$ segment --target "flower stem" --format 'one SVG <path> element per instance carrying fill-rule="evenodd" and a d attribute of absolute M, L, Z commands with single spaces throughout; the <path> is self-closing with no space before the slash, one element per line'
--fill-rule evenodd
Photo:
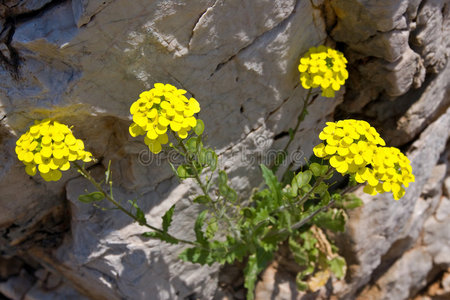
<path fill-rule="evenodd" d="M 300 228 L 304 225 L 308 223 L 311 219 L 319 213 L 328 210 L 335 202 L 335 200 L 331 200 L 327 205 L 319 208 L 314 211 L 309 215 L 298 222 L 294 224 L 290 227 L 290 230 L 295 230 Z M 289 232 L 289 230 L 285 228 L 275 232 L 269 232 L 267 235 L 262 238 L 263 240 L 274 236 L 279 235 L 285 234 Z"/>
<path fill-rule="evenodd" d="M 208 200 L 212 208 L 217 219 L 223 218 L 237 239 L 240 237 L 240 234 L 232 223 L 229 217 L 226 213 L 221 213 L 216 204 L 219 201 L 215 201 L 210 197 L 207 186 L 202 180 L 198 171 L 192 160 L 186 147 L 184 144 L 182 139 L 177 136 L 173 132 L 173 135 L 176 139 L 181 149 L 184 153 L 188 163 L 191 167 L 194 172 L 194 178 L 201 189 L 204 195 Z"/>
<path fill-rule="evenodd" d="M 78 170 L 85 178 L 89 180 L 98 191 L 102 193 L 105 198 L 110 202 L 116 206 L 116 207 L 142 226 L 144 226 L 157 232 L 164 234 L 173 239 L 179 242 L 191 245 L 197 246 L 196 243 L 190 241 L 177 238 L 164 231 L 149 224 L 147 222 L 142 224 L 140 220 L 133 214 L 113 198 L 108 192 L 104 190 L 100 183 L 97 182 L 86 169 L 75 162 L 72 162 Z"/>
<path fill-rule="evenodd" d="M 310 197 L 314 192 L 319 185 L 330 175 L 334 172 L 333 168 L 330 167 L 326 174 L 319 177 L 309 191 L 304 195 L 298 201 L 288 206 L 287 205 L 283 205 L 274 211 L 274 213 L 277 213 L 282 211 L 287 208 L 289 208 L 293 205 L 300 206 L 304 204 Z"/>
<path fill-rule="evenodd" d="M 280 161 L 276 160 L 273 162 L 273 166 L 271 168 L 274 173 L 278 170 L 279 166 L 282 165 L 285 160 L 287 156 L 287 151 L 290 145 L 293 141 L 298 130 L 300 125 L 305 118 L 307 111 L 309 100 L 312 94 L 312 89 L 309 89 L 306 97 L 304 101 L 302 110 L 298 116 L 297 118 L 297 122 L 294 128 L 295 129 L 290 130 L 289 139 L 282 151 L 282 156 Z"/>
<path fill-rule="evenodd" d="M 305 218 L 298 222 L 292 225 L 291 228 L 293 230 L 298 229 L 302 226 L 306 224 L 308 222 L 315 216 L 319 213 L 328 210 L 335 202 L 335 200 L 331 200 L 326 206 L 318 208 L 318 209 L 313 212 Z M 285 228 L 284 230 L 286 230 Z"/>
<path fill-rule="evenodd" d="M 181 138 L 180 138 L 173 133 L 174 136 L 177 140 L 189 164 L 194 172 L 194 177 L 196 181 L 200 187 L 205 197 L 212 203 L 214 203 L 208 192 L 207 186 L 205 185 L 201 179 L 197 169 L 189 155 L 189 153 L 184 144 Z"/>

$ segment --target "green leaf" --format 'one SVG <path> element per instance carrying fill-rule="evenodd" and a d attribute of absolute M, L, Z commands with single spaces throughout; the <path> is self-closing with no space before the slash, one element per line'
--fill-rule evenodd
<path fill-rule="evenodd" d="M 194 128 L 194 132 L 198 135 L 202 135 L 204 131 L 205 127 L 204 122 L 202 120 L 198 119 L 197 118 L 197 123 L 195 127 Z"/>
<path fill-rule="evenodd" d="M 324 191 L 326 192 L 322 194 L 321 197 L 320 205 L 321 205 L 325 206 L 329 204 L 331 200 L 331 197 L 328 191 Z"/>
<path fill-rule="evenodd" d="M 137 208 L 136 211 L 136 218 L 139 225 L 144 225 L 146 224 L 146 220 L 144 212 L 139 208 Z"/>
<path fill-rule="evenodd" d="M 194 203 L 203 204 L 209 203 L 209 198 L 204 195 L 199 195 L 201 196 L 197 196 L 193 201 Z"/>
<path fill-rule="evenodd" d="M 218 157 L 216 153 L 212 150 L 210 148 L 207 152 L 207 157 L 206 155 L 207 160 L 207 164 L 209 165 L 212 172 L 216 170 L 218 163 Z"/>
<path fill-rule="evenodd" d="M 207 227 L 206 226 L 206 231 L 205 233 L 207 237 L 207 238 L 211 239 L 214 238 L 216 231 L 217 233 L 218 228 L 218 224 L 215 218 L 212 218 L 209 223 Z"/>
<path fill-rule="evenodd" d="M 334 232 L 344 232 L 345 230 L 345 217 L 343 211 L 339 209 L 334 209 L 326 212 L 322 212 L 316 215 L 313 219 L 313 223 L 322 228 L 325 228 L 330 230 Z"/>
<path fill-rule="evenodd" d="M 245 218 L 252 219 L 254 218 L 256 214 L 255 212 L 255 208 L 251 207 L 246 207 L 242 208 L 240 212 Z"/>
<path fill-rule="evenodd" d="M 203 245 L 207 245 L 209 243 L 208 242 L 202 230 L 202 228 L 205 222 L 205 220 L 207 216 L 207 210 L 203 210 L 198 216 L 195 223 L 194 229 L 196 236 L 196 238 L 197 242 Z"/>
<path fill-rule="evenodd" d="M 105 196 L 102 192 L 96 191 L 97 192 L 87 193 L 89 194 L 80 195 L 78 198 L 79 201 L 86 203 L 90 203 L 103 200 L 105 197 Z"/>
<path fill-rule="evenodd" d="M 246 255 L 247 255 L 249 248 L 247 244 L 243 243 L 234 243 L 228 247 L 233 247 L 233 252 L 235 256 L 235 259 L 241 262 Z"/>
<path fill-rule="evenodd" d="M 346 264 L 345 259 L 339 256 L 338 256 L 329 261 L 329 266 L 332 273 L 339 279 L 343 279 L 346 273 Z"/>
<path fill-rule="evenodd" d="M 228 185 L 227 184 L 228 178 L 226 172 L 222 171 L 219 171 L 218 183 L 219 185 L 219 192 L 223 195 L 227 193 L 227 189 Z"/>
<path fill-rule="evenodd" d="M 264 165 L 260 163 L 260 167 L 262 171 L 263 177 L 265 181 L 271 192 L 274 199 L 278 204 L 281 203 L 281 186 L 273 172 Z"/>
<path fill-rule="evenodd" d="M 298 194 L 298 187 L 295 182 L 294 186 L 286 187 L 283 190 L 283 195 L 290 199 L 295 198 Z"/>
<path fill-rule="evenodd" d="M 307 184 L 303 186 L 302 185 L 301 190 L 305 193 L 309 192 L 312 188 L 310 184 Z"/>
<path fill-rule="evenodd" d="M 177 173 L 178 177 L 182 180 L 189 178 L 190 178 L 193 176 L 194 172 L 190 166 L 184 165 L 179 165 L 177 169 Z"/>
<path fill-rule="evenodd" d="M 335 193 L 331 195 L 332 200 L 336 201 L 335 202 L 335 206 L 338 207 L 343 208 L 343 198 L 341 194 L 339 193 Z"/>
<path fill-rule="evenodd" d="M 188 152 L 193 154 L 197 152 L 197 148 L 199 143 L 198 138 L 199 137 L 191 137 L 185 142 L 186 148 L 188 151 Z"/>
<path fill-rule="evenodd" d="M 310 170 L 306 170 L 308 171 L 300 172 L 296 175 L 294 177 L 292 181 L 293 184 L 295 180 L 296 185 L 297 183 L 298 188 L 302 188 L 303 187 L 309 183 L 312 177 L 312 173 Z"/>
<path fill-rule="evenodd" d="M 299 272 L 296 277 L 296 281 L 297 289 L 301 291 L 306 291 L 308 288 L 308 283 L 302 280 L 304 276 L 303 276 L 302 272 Z"/>
<path fill-rule="evenodd" d="M 284 232 L 278 233 L 280 232 L 276 229 L 273 228 L 265 230 L 267 231 L 263 240 L 266 243 L 278 243 L 285 240 L 290 234 L 288 231 Z"/>
<path fill-rule="evenodd" d="M 162 223 L 162 228 L 164 232 L 167 232 L 171 224 L 174 211 L 175 207 L 175 203 L 170 209 L 166 211 L 162 218 L 163 222 Z"/>
<path fill-rule="evenodd" d="M 139 208 L 136 202 L 138 200 L 135 199 L 133 200 L 128 200 L 128 201 L 133 207 L 137 209 L 138 208 Z"/>
<path fill-rule="evenodd" d="M 136 202 L 136 200 L 130 201 L 132 200 L 127 201 L 135 208 L 136 212 L 135 216 L 137 221 L 139 225 L 144 225 L 146 224 L 146 220 L 144 212 L 140 209 Z"/>
<path fill-rule="evenodd" d="M 346 209 L 353 209 L 359 207 L 363 205 L 363 201 L 360 198 L 353 194 L 345 194 L 344 197 L 343 207 Z"/>
<path fill-rule="evenodd" d="M 207 165 L 210 167 L 211 171 L 215 171 L 216 167 L 217 169 L 218 159 L 217 154 L 211 149 L 206 149 L 202 148 L 200 151 L 198 158 L 199 162 L 203 165 Z"/>
<path fill-rule="evenodd" d="M 316 163 L 311 163 L 309 166 L 309 168 L 312 172 L 314 176 L 318 177 L 321 176 L 321 168 L 320 164 Z"/>
<path fill-rule="evenodd" d="M 145 237 L 149 238 L 158 239 L 162 241 L 164 241 L 170 244 L 178 244 L 178 240 L 177 240 L 166 233 L 162 233 L 153 231 L 151 232 L 146 232 L 142 234 Z"/>
<path fill-rule="evenodd" d="M 305 232 L 303 232 L 300 236 L 303 240 L 303 246 L 305 249 L 306 250 L 310 250 L 314 249 L 317 242 L 317 240 L 311 232 L 307 231 Z"/>
<path fill-rule="evenodd" d="M 110 166 L 111 168 L 111 161 L 109 161 L 107 171 L 106 169 L 105 176 L 105 182 L 108 183 L 109 183 L 111 176 L 111 171 Z"/>
<path fill-rule="evenodd" d="M 284 210 L 283 210 L 281 214 L 280 222 L 279 223 L 291 233 L 292 231 L 291 227 L 292 225 L 292 221 L 291 216 L 292 218 L 292 212 L 291 212 Z"/>
<path fill-rule="evenodd" d="M 309 168 L 312 172 L 315 175 L 313 176 L 319 177 L 325 175 L 328 170 L 328 166 L 327 165 L 323 165 L 316 163 L 311 163 L 309 166 Z"/>
<path fill-rule="evenodd" d="M 228 177 L 226 173 L 223 170 L 219 171 L 218 183 L 219 187 L 219 193 L 226 199 L 231 202 L 235 202 L 237 199 L 237 194 L 235 190 L 228 186 L 227 181 L 228 181 Z"/>
<path fill-rule="evenodd" d="M 244 285 L 247 289 L 247 299 L 250 300 L 254 299 L 254 290 L 257 279 L 259 273 L 265 269 L 268 263 L 272 260 L 273 254 L 272 252 L 268 252 L 261 248 L 258 248 L 256 252 L 250 255 L 248 259 L 247 265 L 244 270 L 245 281 Z"/>
<path fill-rule="evenodd" d="M 231 188 L 229 186 L 225 197 L 225 198 L 231 202 L 233 202 L 234 203 L 237 199 L 237 192 Z"/>
<path fill-rule="evenodd" d="M 212 254 L 209 250 L 203 248 L 193 247 L 192 248 L 188 248 L 181 252 L 179 256 L 180 259 L 194 263 L 198 263 L 202 265 L 206 264 L 210 265 L 216 261 Z"/>
<path fill-rule="evenodd" d="M 290 249 L 294 257 L 294 259 L 299 266 L 304 266 L 308 265 L 309 259 L 308 260 L 308 255 L 304 248 L 298 243 L 297 243 L 293 237 L 290 237 L 288 242 L 289 246 Z"/>
<path fill-rule="evenodd" d="M 278 248 L 278 244 L 279 243 L 275 242 L 259 241 L 259 246 L 260 246 L 266 251 L 272 253 L 276 252 Z"/>
<path fill-rule="evenodd" d="M 327 192 L 329 188 L 328 184 L 324 183 L 326 182 L 322 182 L 315 188 L 314 192 L 319 195 L 322 196 Z"/>
<path fill-rule="evenodd" d="M 184 165 L 180 165 L 179 167 L 178 165 L 177 171 L 177 175 L 180 179 L 184 179 L 189 178 L 189 177 L 188 173 Z"/>
<path fill-rule="evenodd" d="M 254 298 L 254 291 L 255 285 L 257 278 L 257 276 L 259 273 L 257 261 L 256 254 L 253 254 L 249 257 L 246 268 L 244 270 L 245 281 L 244 285 L 247 289 L 247 299 L 249 300 L 253 300 Z"/>
<path fill-rule="evenodd" d="M 256 215 L 253 221 L 255 224 L 269 219 L 270 215 L 268 210 L 267 208 L 263 208 L 256 211 Z"/>

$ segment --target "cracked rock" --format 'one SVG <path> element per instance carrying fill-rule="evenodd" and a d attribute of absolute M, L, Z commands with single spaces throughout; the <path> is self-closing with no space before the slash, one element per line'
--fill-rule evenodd
<path fill-rule="evenodd" d="M 211 298 L 217 290 L 219 266 L 203 267 L 178 261 L 180 248 L 141 238 L 142 228 L 117 211 L 103 211 L 78 201 L 77 196 L 92 188 L 74 170 L 66 172 L 59 182 L 45 182 L 37 176 L 29 177 L 14 154 L 15 141 L 35 119 L 52 118 L 72 126 L 74 133 L 98 159 L 98 163 L 88 166 L 99 179 L 111 159 L 114 187 L 118 198 L 138 200 L 151 224 L 159 225 L 164 211 L 176 203 L 173 234 L 192 239 L 195 233 L 189 231 L 200 208 L 189 201 L 195 188 L 191 182 L 178 183 L 167 163 L 172 158 L 169 151 L 153 157 L 141 140 L 129 137 L 128 127 L 131 122 L 129 108 L 143 90 L 150 89 L 155 82 L 167 82 L 184 89 L 200 102 L 202 109 L 199 116 L 206 124 L 206 143 L 217 150 L 221 167 L 229 171 L 231 183 L 243 197 L 261 182 L 259 163 L 269 162 L 274 151 L 281 148 L 302 107 L 307 92 L 299 85 L 298 61 L 311 46 L 326 44 L 342 50 L 349 59 L 350 78 L 335 99 L 314 98 L 296 139 L 291 144 L 289 161 L 299 168 L 309 156 L 326 121 L 357 116 L 369 120 L 391 145 L 407 147 L 416 178 L 403 200 L 395 202 L 386 195 L 364 200 L 365 206 L 351 213 L 348 234 L 341 240 L 350 244 L 343 248 L 350 260 L 350 282 L 334 288 L 337 295 L 352 297 L 378 272 L 382 291 L 391 291 L 392 273 L 381 278 L 388 264 L 407 275 L 406 263 L 420 254 L 415 248 L 400 261 L 401 253 L 412 246 L 426 225 L 427 253 L 414 271 L 425 271 L 437 263 L 446 263 L 436 240 L 447 217 L 447 200 L 440 199 L 442 172 L 435 168 L 448 140 L 449 116 L 448 54 L 449 1 L 427 0 L 324 0 L 303 1 L 287 0 L 240 1 L 236 0 L 167 0 L 163 1 L 129 0 L 11 1 L 0 4 L 0 25 L 2 29 L 0 52 L 3 56 L 0 72 L 0 251 L 9 257 L 26 253 L 63 276 L 80 293 L 94 299 L 134 299 Z M 35 283 L 27 286 L 26 300 L 39 300 L 48 297 L 82 297 L 69 290 L 47 294 Z M 414 292 L 405 290 L 415 282 L 422 287 L 422 273 L 413 280 L 402 282 L 405 292 L 392 291 L 401 298 Z M 18 278 L 17 270 L 9 269 L 2 284 L 5 288 Z"/>

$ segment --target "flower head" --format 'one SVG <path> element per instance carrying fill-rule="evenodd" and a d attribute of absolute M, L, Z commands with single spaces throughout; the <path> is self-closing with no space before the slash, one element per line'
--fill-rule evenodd
<path fill-rule="evenodd" d="M 144 141 L 151 151 L 156 154 L 160 152 L 163 144 L 168 143 L 168 139 L 167 130 L 169 129 L 177 133 L 179 137 L 183 139 L 187 137 L 189 131 L 198 124 L 194 114 L 200 112 L 200 104 L 193 98 L 187 99 L 184 95 L 186 91 L 175 87 L 169 84 L 156 83 L 152 89 L 141 93 L 139 99 L 132 104 L 130 108 L 130 112 L 133 117 L 133 122 L 129 128 L 131 136 L 145 135 Z"/>
<path fill-rule="evenodd" d="M 318 136 L 323 142 L 314 147 L 313 151 L 317 157 L 329 160 L 330 165 L 343 175 L 349 174 L 355 176 L 355 180 L 360 183 L 367 183 L 363 191 L 372 195 L 391 191 L 396 201 L 403 196 L 405 192 L 403 186 L 408 187 L 409 183 L 415 181 L 409 159 L 398 149 L 393 147 L 384 147 L 385 143 L 376 130 L 365 121 L 349 119 L 335 122 L 327 122 L 327 125 Z"/>
<path fill-rule="evenodd" d="M 409 159 L 398 149 L 394 147 L 379 147 L 375 153 L 372 163 L 372 169 L 369 176 L 375 179 L 368 182 L 368 184 L 364 188 L 364 192 L 373 195 L 386 192 L 392 192 L 394 199 L 397 200 L 401 198 L 405 193 L 405 189 L 402 187 L 408 187 L 410 182 L 415 182 L 415 177 L 412 173 L 412 168 Z"/>
<path fill-rule="evenodd" d="M 326 122 L 327 126 L 322 131 L 319 135 L 319 138 L 324 141 L 312 149 L 316 156 L 322 158 L 330 160 L 330 164 L 340 173 L 345 174 L 348 172 L 353 173 L 360 168 L 370 164 L 373 158 L 374 152 L 378 145 L 384 146 L 385 143 L 376 130 L 365 121 L 349 119 L 335 122 Z"/>
<path fill-rule="evenodd" d="M 81 160 L 88 162 L 92 160 L 92 154 L 84 150 L 84 144 L 82 140 L 75 138 L 68 126 L 55 121 L 47 119 L 40 121 L 35 121 L 35 124 L 30 127 L 28 131 L 21 136 L 17 141 L 15 151 L 19 160 L 25 164 L 25 171 L 32 177 L 39 171 L 42 178 L 47 181 L 56 181 L 60 179 L 62 175 L 60 171 L 64 171 L 70 169 L 70 161 Z"/>
<path fill-rule="evenodd" d="M 347 60 L 341 52 L 321 45 L 321 46 L 310 48 L 306 54 L 301 58 L 298 68 L 300 72 L 300 79 L 302 86 L 306 89 L 321 87 L 322 91 L 322 96 L 331 98 L 335 96 L 335 91 L 338 91 L 348 77 L 348 72 L 346 69 Z"/>

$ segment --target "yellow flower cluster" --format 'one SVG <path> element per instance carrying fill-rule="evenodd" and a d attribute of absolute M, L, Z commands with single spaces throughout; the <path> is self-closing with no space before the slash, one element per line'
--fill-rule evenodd
<path fill-rule="evenodd" d="M 398 149 L 393 147 L 379 147 L 375 153 L 373 160 L 372 169 L 369 176 L 370 180 L 364 188 L 364 192 L 373 195 L 391 191 L 395 200 L 400 199 L 405 193 L 403 186 L 408 187 L 410 182 L 415 182 L 415 177 L 412 173 L 412 168 L 410 164 L 410 160 Z M 376 182 L 372 178 L 378 179 Z"/>
<path fill-rule="evenodd" d="M 84 150 L 84 145 L 83 141 L 74 137 L 69 127 L 56 121 L 47 119 L 40 121 L 35 121 L 35 124 L 30 127 L 28 131 L 17 140 L 15 151 L 19 160 L 25 164 L 25 169 L 27 174 L 34 176 L 38 169 L 42 178 L 47 181 L 56 181 L 60 179 L 62 175 L 60 171 L 64 171 L 70 169 L 70 161 L 81 160 L 88 162 L 92 160 L 92 154 Z"/>
<path fill-rule="evenodd" d="M 310 48 L 306 54 L 301 58 L 298 68 L 300 72 L 300 79 L 302 86 L 306 89 L 321 87 L 322 91 L 322 96 L 331 98 L 335 96 L 335 91 L 338 91 L 348 77 L 348 72 L 346 69 L 347 60 L 341 52 L 321 45 L 321 46 Z"/>
<path fill-rule="evenodd" d="M 167 132 L 168 128 L 177 133 L 179 137 L 183 139 L 187 137 L 189 131 L 198 124 L 194 114 L 200 112 L 200 104 L 193 98 L 187 99 L 184 95 L 186 91 L 175 87 L 169 84 L 156 83 L 152 89 L 141 93 L 139 99 L 132 104 L 130 108 L 130 112 L 133 116 L 133 122 L 129 128 L 130 136 L 146 135 L 144 140 L 150 151 L 156 154 L 160 152 L 162 148 L 161 144 L 166 144 L 168 140 Z"/>
<path fill-rule="evenodd" d="M 330 164 L 341 174 L 350 174 L 355 176 L 355 180 L 360 183 L 368 182 L 368 185 L 364 188 L 364 192 L 374 195 L 378 193 L 382 193 L 391 191 L 396 201 L 403 196 L 405 192 L 403 186 L 408 187 L 409 183 L 414 181 L 414 177 L 410 163 L 407 157 L 396 148 L 390 147 L 384 147 L 385 143 L 376 130 L 365 121 L 349 119 L 335 122 L 327 122 L 327 125 L 319 135 L 319 138 L 324 141 L 312 149 L 315 155 L 320 158 L 329 159 Z"/>

